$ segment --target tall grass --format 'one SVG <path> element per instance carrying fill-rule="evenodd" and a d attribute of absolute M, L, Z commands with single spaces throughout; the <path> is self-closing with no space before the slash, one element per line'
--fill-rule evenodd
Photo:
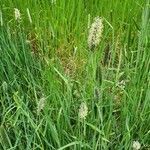
<path fill-rule="evenodd" d="M 58 0 L 54 3 L 47 0 L 42 1 L 38 0 L 33 1 L 27 0 L 2 0 L 0 3 L 0 149 L 9 150 L 40 149 L 38 150 L 56 149 L 60 150 L 67 149 L 75 150 L 82 149 L 101 150 L 113 149 L 111 150 L 132 149 L 133 141 L 139 141 L 143 150 L 150 149 L 150 54 L 149 50 L 150 46 L 150 0 L 133 0 L 115 1 L 105 0 L 101 1 L 97 0 Z M 87 41 L 89 30 L 89 26 L 98 15 L 103 18 L 104 29 L 101 41 L 98 47 L 93 51 L 89 50 Z M 82 103 L 86 103 L 88 110 L 86 118 L 82 120 L 79 116 L 79 108 Z M 14 12 L 14 8 L 20 10 L 21 16 L 21 20 L 15 20 Z"/>

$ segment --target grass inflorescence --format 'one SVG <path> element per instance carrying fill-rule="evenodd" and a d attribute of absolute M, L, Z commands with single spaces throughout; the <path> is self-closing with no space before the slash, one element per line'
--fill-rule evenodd
<path fill-rule="evenodd" d="M 145 150 L 150 148 L 150 53 L 150 0 L 126 0 L 122 1 L 98 0 L 42 0 L 31 1 L 27 0 L 2 0 L 0 3 L 0 149 L 9 150 L 28 150 L 32 149 L 45 150 L 53 149 L 60 150 L 66 149 L 75 150 L 81 149 L 102 150 L 141 149 Z"/>

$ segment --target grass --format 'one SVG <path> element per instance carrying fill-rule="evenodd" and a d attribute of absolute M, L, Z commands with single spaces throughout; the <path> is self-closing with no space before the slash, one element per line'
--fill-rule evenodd
<path fill-rule="evenodd" d="M 132 149 L 132 143 L 136 140 L 140 142 L 142 150 L 146 150 L 150 149 L 150 51 L 150 0 L 126 0 L 122 1 L 98 0 L 56 0 L 56 3 L 46 0 L 41 1 L 19 0 L 14 1 L 10 0 L 2 0 L 0 3 L 0 149 L 9 150 L 29 150 L 33 149 L 42 150 L 54 149 L 61 150 L 67 149 L 76 150 L 80 149 L 103 150 L 127 150 Z M 101 41 L 99 45 L 94 52 L 88 50 L 87 40 L 89 28 L 88 27 L 97 15 L 103 18 L 104 29 Z M 83 120 L 78 117 L 79 109 L 82 102 L 86 103 L 88 110 L 87 118 Z M 14 8 L 19 9 L 21 14 L 20 21 L 15 20 L 14 13 Z M 37 112 L 39 103 L 41 108 L 39 113 Z M 45 101 L 43 106 L 41 100 L 41 99 Z"/>

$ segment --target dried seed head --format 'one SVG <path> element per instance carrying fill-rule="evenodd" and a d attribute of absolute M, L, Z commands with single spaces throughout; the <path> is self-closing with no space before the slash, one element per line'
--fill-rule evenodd
<path fill-rule="evenodd" d="M 88 108 L 86 104 L 87 103 L 82 102 L 80 106 L 79 113 L 79 118 L 81 119 L 85 119 L 88 113 Z"/>
<path fill-rule="evenodd" d="M 14 12 L 15 20 L 20 20 L 21 18 L 20 10 L 16 8 L 14 8 Z"/>
<path fill-rule="evenodd" d="M 88 45 L 89 49 L 92 49 L 96 47 L 99 43 L 100 42 L 103 30 L 103 26 L 102 19 L 100 17 L 96 17 L 94 20 L 94 21 L 91 26 L 89 30 L 88 41 Z"/>
<path fill-rule="evenodd" d="M 139 150 L 141 148 L 141 144 L 137 141 L 133 141 L 133 146 L 132 144 L 133 150 Z"/>
<path fill-rule="evenodd" d="M 39 114 L 41 111 L 41 109 L 42 111 L 45 105 L 45 98 L 44 97 L 40 99 L 38 103 L 37 109 L 37 113 L 39 116 Z"/>

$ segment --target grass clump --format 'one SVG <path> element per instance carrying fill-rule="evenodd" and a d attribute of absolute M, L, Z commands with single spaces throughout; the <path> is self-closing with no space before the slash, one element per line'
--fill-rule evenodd
<path fill-rule="evenodd" d="M 41 150 L 50 149 L 72 149 L 76 150 L 81 149 L 113 150 L 124 149 L 150 149 L 150 140 L 149 136 L 150 132 L 150 73 L 150 43 L 149 39 L 150 31 L 150 1 L 135 0 L 115 1 L 116 2 L 105 0 L 101 1 L 97 0 L 83 1 L 85 0 L 58 0 L 52 1 L 44 0 L 30 1 L 18 0 L 14 1 L 8 0 L 0 1 L 0 149 L 9 150 L 37 149 Z M 93 21 L 97 21 L 95 26 Z"/>

